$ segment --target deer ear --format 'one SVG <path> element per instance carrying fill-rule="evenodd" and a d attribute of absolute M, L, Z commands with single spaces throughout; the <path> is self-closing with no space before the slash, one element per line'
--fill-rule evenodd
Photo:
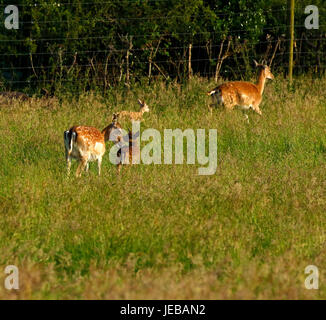
<path fill-rule="evenodd" d="M 260 66 L 259 65 L 257 61 L 255 60 L 253 60 L 255 64 L 256 67 Z"/>
<path fill-rule="evenodd" d="M 138 102 L 142 107 L 144 103 L 142 100 L 138 99 Z"/>

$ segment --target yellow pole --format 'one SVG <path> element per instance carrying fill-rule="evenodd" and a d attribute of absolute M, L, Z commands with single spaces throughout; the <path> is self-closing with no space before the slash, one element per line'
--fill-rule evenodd
<path fill-rule="evenodd" d="M 290 0 L 291 4 L 290 5 L 290 37 L 289 64 L 289 80 L 290 84 L 292 83 L 293 75 L 293 56 L 294 38 L 294 0 Z"/>

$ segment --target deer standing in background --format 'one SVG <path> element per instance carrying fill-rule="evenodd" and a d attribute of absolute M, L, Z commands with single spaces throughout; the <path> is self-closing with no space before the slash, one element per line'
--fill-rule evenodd
<path fill-rule="evenodd" d="M 105 152 L 105 142 L 108 140 L 115 140 L 110 135 L 115 128 L 118 133 L 121 129 L 121 125 L 117 122 L 117 114 L 113 115 L 112 123 L 101 131 L 94 127 L 86 126 L 74 126 L 64 132 L 64 139 L 66 159 L 67 163 L 68 175 L 70 174 L 71 160 L 76 159 L 79 163 L 76 173 L 76 177 L 80 177 L 83 170 L 88 171 L 90 161 L 98 161 L 98 173 L 100 176 L 102 159 Z"/>
<path fill-rule="evenodd" d="M 119 118 L 119 119 L 128 118 L 135 121 L 137 120 L 141 121 L 143 118 L 143 114 L 146 112 L 150 112 L 149 107 L 145 102 L 145 101 L 138 99 L 138 103 L 140 104 L 140 111 L 138 112 L 126 111 L 122 111 L 117 114 Z"/>
<path fill-rule="evenodd" d="M 213 99 L 213 103 L 209 105 L 210 110 L 212 111 L 211 107 L 217 105 L 224 105 L 226 109 L 232 110 L 236 106 L 240 106 L 241 109 L 246 110 L 251 108 L 260 115 L 263 115 L 259 107 L 262 100 L 262 96 L 266 80 L 267 79 L 272 79 L 273 81 L 274 77 L 270 69 L 267 65 L 259 64 L 254 60 L 256 66 L 259 70 L 258 80 L 256 84 L 248 82 L 242 81 L 237 81 L 227 82 L 220 85 L 207 93 Z"/>

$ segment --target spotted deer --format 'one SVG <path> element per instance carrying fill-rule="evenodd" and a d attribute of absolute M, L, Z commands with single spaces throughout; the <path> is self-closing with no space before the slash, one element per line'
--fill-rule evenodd
<path fill-rule="evenodd" d="M 258 80 L 257 80 L 256 84 L 248 82 L 242 81 L 235 81 L 223 83 L 207 93 L 208 95 L 212 97 L 213 103 L 209 105 L 210 111 L 212 111 L 211 107 L 218 105 L 224 105 L 225 108 L 230 110 L 234 109 L 235 106 L 239 106 L 242 110 L 247 110 L 251 108 L 260 115 L 263 115 L 259 107 L 262 100 L 262 96 L 264 89 L 266 79 L 275 79 L 270 69 L 267 65 L 259 64 L 254 60 L 255 65 L 259 70 Z"/>
<path fill-rule="evenodd" d="M 94 127 L 86 126 L 74 126 L 64 132 L 64 139 L 66 159 L 67 163 L 68 175 L 70 174 L 71 162 L 72 159 L 76 159 L 79 163 L 76 173 L 76 177 L 80 177 L 83 170 L 88 171 L 89 166 L 89 162 L 96 161 L 98 162 L 98 174 L 101 175 L 101 168 L 102 158 L 106 150 L 105 145 L 106 141 L 115 139 L 111 137 L 112 130 L 117 129 L 117 132 L 122 129 L 117 120 L 117 114 L 113 115 L 112 123 L 106 127 L 101 131 Z"/>
<path fill-rule="evenodd" d="M 138 103 L 140 104 L 140 111 L 138 112 L 126 111 L 122 111 L 118 113 L 119 120 L 121 119 L 128 118 L 135 121 L 137 120 L 141 121 L 143 118 L 143 114 L 150 111 L 149 107 L 145 102 L 145 101 L 138 99 Z"/>

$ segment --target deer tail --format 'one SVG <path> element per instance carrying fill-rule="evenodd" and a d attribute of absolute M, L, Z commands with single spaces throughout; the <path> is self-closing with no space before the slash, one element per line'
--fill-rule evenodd
<path fill-rule="evenodd" d="M 66 150 L 68 154 L 69 155 L 72 151 L 73 146 L 73 142 L 75 142 L 77 137 L 77 134 L 73 128 L 71 128 L 71 129 L 64 132 L 64 142 Z"/>

